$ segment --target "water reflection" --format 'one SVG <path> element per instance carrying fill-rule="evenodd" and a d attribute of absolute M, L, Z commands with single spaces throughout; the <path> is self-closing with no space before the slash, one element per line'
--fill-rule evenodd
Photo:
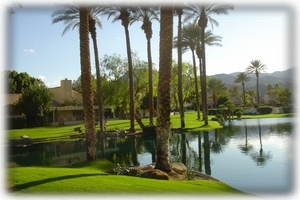
<path fill-rule="evenodd" d="M 170 136 L 170 162 L 183 162 L 188 169 L 203 172 L 242 190 L 262 184 L 261 188 L 267 187 L 270 188 L 286 187 L 290 181 L 289 176 L 291 166 L 293 158 L 290 157 L 292 148 L 291 144 L 292 138 L 292 118 L 283 118 L 279 119 L 251 120 L 234 120 L 229 123 L 225 124 L 224 128 L 206 132 L 175 133 Z M 70 141 L 36 144 L 26 147 L 10 147 L 8 161 L 21 166 L 48 165 L 63 166 L 86 160 L 85 145 L 85 140 L 81 139 Z M 113 138 L 99 138 L 97 149 L 98 157 L 105 158 L 114 163 L 138 166 L 145 165 L 155 162 L 156 158 L 155 151 L 156 145 L 155 136 L 129 136 L 131 137 Z M 276 176 L 280 181 L 280 183 L 271 180 Z M 244 177 L 248 174 L 252 176 L 245 181 Z M 254 181 L 261 181 L 258 183 Z"/>
<path fill-rule="evenodd" d="M 254 150 L 253 149 L 253 145 L 249 144 L 248 142 L 247 127 L 248 126 L 244 125 L 245 131 L 245 144 L 239 144 L 238 146 L 239 148 L 242 152 L 243 153 L 246 155 L 248 155 L 250 151 Z"/>
<path fill-rule="evenodd" d="M 266 162 L 272 158 L 272 156 L 270 152 L 265 153 L 263 150 L 262 140 L 261 133 L 261 126 L 262 125 L 258 124 L 259 136 L 260 147 L 259 152 L 255 152 L 251 153 L 251 156 L 254 161 L 255 161 L 258 166 L 262 166 L 266 165 Z"/>

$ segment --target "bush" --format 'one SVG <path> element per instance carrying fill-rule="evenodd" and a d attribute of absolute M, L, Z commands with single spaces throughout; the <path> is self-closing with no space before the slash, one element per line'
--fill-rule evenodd
<path fill-rule="evenodd" d="M 214 117 L 214 121 L 218 121 L 220 125 L 223 125 L 225 120 L 226 120 L 223 115 L 224 114 L 216 114 L 215 119 Z"/>
<path fill-rule="evenodd" d="M 293 108 L 290 106 L 285 106 L 287 107 L 283 107 L 284 114 L 285 113 L 292 113 L 293 112 Z"/>
<path fill-rule="evenodd" d="M 25 116 L 17 115 L 18 116 L 14 115 L 16 116 L 8 116 L 7 119 L 7 129 L 20 129 L 25 128 L 27 127 L 26 122 L 26 118 Z"/>
<path fill-rule="evenodd" d="M 214 115 L 218 114 L 218 109 L 208 109 L 208 115 Z"/>
<path fill-rule="evenodd" d="M 235 113 L 238 119 L 239 118 L 242 116 L 243 112 L 239 110 L 240 111 L 238 111 Z"/>
<path fill-rule="evenodd" d="M 260 114 L 268 114 L 272 113 L 273 109 L 273 107 L 269 106 L 262 106 L 257 109 L 257 110 L 259 113 Z"/>

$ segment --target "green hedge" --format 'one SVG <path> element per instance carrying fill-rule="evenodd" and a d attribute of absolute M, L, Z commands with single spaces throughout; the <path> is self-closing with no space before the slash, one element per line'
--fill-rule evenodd
<path fill-rule="evenodd" d="M 25 128 L 27 127 L 26 122 L 26 118 L 25 116 L 21 116 L 17 115 L 19 116 L 8 116 L 7 119 L 7 129 L 18 129 Z"/>
<path fill-rule="evenodd" d="M 260 114 L 271 114 L 273 110 L 273 107 L 269 106 L 262 106 L 257 109 L 257 110 L 259 113 Z"/>

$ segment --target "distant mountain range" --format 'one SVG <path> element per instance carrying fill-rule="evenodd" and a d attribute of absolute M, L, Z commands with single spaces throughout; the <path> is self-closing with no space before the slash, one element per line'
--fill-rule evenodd
<path fill-rule="evenodd" d="M 288 88 L 292 91 L 294 86 L 295 81 L 294 80 L 296 75 L 296 71 L 295 67 L 293 67 L 283 71 L 276 71 L 272 73 L 260 73 L 259 76 L 259 90 L 260 94 L 264 94 L 267 92 L 267 88 L 268 84 L 269 84 L 273 85 L 278 84 L 283 87 Z M 212 77 L 221 79 L 228 87 L 234 84 L 234 79 L 235 81 L 236 77 L 240 72 L 233 72 L 235 73 L 225 74 L 218 74 L 207 77 Z M 250 77 L 250 81 L 246 82 L 245 85 L 245 89 L 247 90 L 254 89 L 256 92 L 256 81 L 257 81 L 256 77 L 254 73 L 247 75 Z M 240 85 L 242 87 L 241 83 L 240 83 L 236 85 Z"/>

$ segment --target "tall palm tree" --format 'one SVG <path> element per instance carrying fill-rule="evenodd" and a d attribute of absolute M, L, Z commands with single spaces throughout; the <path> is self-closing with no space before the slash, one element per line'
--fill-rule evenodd
<path fill-rule="evenodd" d="M 96 160 L 97 156 L 96 147 L 97 140 L 95 128 L 94 123 L 95 125 L 93 102 L 93 97 L 91 77 L 90 51 L 89 40 L 89 11 L 87 7 L 79 7 L 79 20 L 80 24 L 79 28 L 80 48 L 80 54 L 81 72 L 82 88 L 83 104 L 84 118 L 86 133 L 86 153 L 88 161 Z"/>
<path fill-rule="evenodd" d="M 174 8 L 178 17 L 178 38 L 177 42 L 178 56 L 178 96 L 179 106 L 180 120 L 180 124 L 181 128 L 184 128 L 185 126 L 184 106 L 183 103 L 183 97 L 182 74 L 182 19 L 183 9 L 184 9 L 182 5 L 180 5 Z"/>
<path fill-rule="evenodd" d="M 201 55 L 202 60 L 203 72 L 202 85 L 204 97 L 203 98 L 203 105 L 204 117 L 205 125 L 208 125 L 208 114 L 207 101 L 206 80 L 206 65 L 205 44 L 205 39 L 204 37 L 205 33 L 205 29 L 207 26 L 208 20 L 211 24 L 213 30 L 213 25 L 214 25 L 218 26 L 218 22 L 210 16 L 213 14 L 228 14 L 228 10 L 234 8 L 233 5 L 227 4 L 223 4 L 219 5 L 215 4 L 204 4 L 202 5 L 191 5 L 187 8 L 189 11 L 186 16 L 185 20 L 188 21 L 186 20 L 194 19 L 196 23 L 197 19 L 198 21 L 198 25 L 201 29 L 201 47 L 202 57 Z"/>
<path fill-rule="evenodd" d="M 121 20 L 121 22 L 123 26 L 125 31 L 126 41 L 127 52 L 128 66 L 129 81 L 130 97 L 130 132 L 135 132 L 135 122 L 134 124 L 135 114 L 134 92 L 133 77 L 133 68 L 131 50 L 130 39 L 129 32 L 130 18 L 130 14 L 136 12 L 134 7 L 125 5 L 123 6 L 106 6 L 106 8 L 104 12 L 104 14 L 108 16 L 108 19 L 112 17 L 113 17 L 112 21 L 113 23 L 119 20 Z"/>
<path fill-rule="evenodd" d="M 202 113 L 203 113 L 205 112 L 203 111 L 205 107 L 203 103 L 207 101 L 206 99 L 206 95 L 203 95 L 205 90 L 205 94 L 206 94 L 206 88 L 205 89 L 203 87 L 205 86 L 206 87 L 206 80 L 205 81 L 205 85 L 202 83 L 203 78 L 204 80 L 202 61 L 202 51 L 200 45 L 201 47 L 201 38 L 199 42 L 197 42 L 196 51 L 197 56 L 199 61 L 200 81 L 201 94 L 202 104 Z M 222 37 L 220 36 L 213 35 L 212 31 L 210 30 L 206 30 L 205 33 L 204 37 L 205 45 L 212 46 L 220 46 L 221 48 L 222 44 L 220 42 L 222 41 Z M 203 115 L 203 120 L 205 120 L 205 119 L 204 113 Z"/>
<path fill-rule="evenodd" d="M 103 7 L 88 7 L 89 23 L 89 31 L 93 42 L 94 54 L 96 72 L 97 84 L 97 90 L 98 112 L 98 118 L 101 123 L 103 120 L 103 107 L 102 102 L 101 81 L 100 71 L 99 58 L 97 42 L 96 25 L 100 28 L 102 28 L 102 24 L 99 16 L 101 15 L 103 11 Z M 64 5 L 61 9 L 56 11 L 52 13 L 52 24 L 60 22 L 65 22 L 63 23 L 67 25 L 63 31 L 62 36 L 70 29 L 79 28 L 79 7 L 75 5 Z M 104 124 L 100 123 L 100 131 L 103 132 L 103 125 Z"/>
<path fill-rule="evenodd" d="M 250 79 L 250 78 L 246 73 L 242 72 L 240 73 L 239 73 L 236 77 L 234 81 L 236 83 L 240 83 L 242 84 L 243 94 L 243 99 L 244 105 L 246 105 L 246 101 L 245 90 L 245 83 L 251 80 Z"/>
<path fill-rule="evenodd" d="M 153 93 L 153 86 L 152 65 L 151 44 L 152 32 L 152 21 L 155 20 L 159 21 L 158 15 L 159 9 L 157 6 L 149 6 L 151 7 L 145 6 L 140 6 L 142 7 L 137 7 L 137 9 L 135 13 L 130 17 L 130 24 L 140 21 L 143 23 L 141 27 L 141 28 L 144 32 L 147 40 L 147 52 L 148 62 L 149 78 L 148 76 L 149 82 L 149 115 L 150 125 L 153 125 L 154 110 Z"/>
<path fill-rule="evenodd" d="M 200 106 L 198 94 L 198 85 L 196 67 L 195 53 L 196 53 L 199 59 L 200 80 L 202 80 L 203 75 L 201 65 L 201 50 L 200 46 L 201 42 L 201 30 L 199 26 L 195 23 L 189 23 L 182 28 L 182 52 L 184 53 L 189 49 L 191 50 L 192 54 L 193 65 L 195 82 L 196 102 L 197 111 L 198 119 L 200 119 Z M 211 46 L 222 46 L 221 42 L 223 37 L 219 36 L 213 35 L 212 31 L 210 30 L 209 30 L 205 32 L 205 44 Z M 174 37 L 174 47 L 175 47 L 179 46 L 177 45 L 178 37 Z M 201 86 L 201 91 L 203 91 L 202 84 L 200 84 Z M 202 97 L 202 101 L 203 103 L 203 99 Z"/>
<path fill-rule="evenodd" d="M 182 28 L 181 34 L 178 33 L 178 36 L 174 38 L 174 47 L 178 47 L 178 51 L 182 51 L 182 53 L 181 54 L 185 52 L 189 49 L 191 50 L 192 54 L 193 66 L 193 70 L 195 82 L 195 89 L 196 101 L 197 119 L 200 119 L 200 112 L 199 93 L 197 77 L 196 63 L 195 56 L 195 50 L 197 42 L 199 42 L 199 36 L 200 32 L 198 26 L 195 30 L 195 26 L 191 25 L 193 24 L 188 24 Z M 181 50 L 179 47 L 179 41 L 183 41 L 181 43 Z M 181 36 L 182 33 L 182 39 L 179 39 L 179 35 Z M 178 85 L 180 82 L 181 81 L 178 81 Z M 179 70 L 178 73 L 179 74 L 180 74 Z"/>
<path fill-rule="evenodd" d="M 170 172 L 171 170 L 169 158 L 169 143 L 170 127 L 171 97 L 170 93 L 171 89 L 170 85 L 171 81 L 172 57 L 172 49 L 173 27 L 173 9 L 169 7 L 161 7 L 160 18 L 160 32 L 159 55 L 159 76 L 158 89 L 157 112 L 157 121 L 156 125 L 157 139 L 156 137 L 157 144 L 156 149 L 157 159 L 156 163 L 155 168 L 166 172 Z"/>
<path fill-rule="evenodd" d="M 257 103 L 258 107 L 260 105 L 259 90 L 259 75 L 260 73 L 265 71 L 267 68 L 265 64 L 264 64 L 259 60 L 253 60 L 251 61 L 250 62 L 251 66 L 250 64 L 246 69 L 246 73 L 250 74 L 251 73 L 255 73 L 257 80 L 256 88 L 257 96 Z"/>
<path fill-rule="evenodd" d="M 213 102 L 215 109 L 216 107 L 216 101 L 218 96 L 226 91 L 227 91 L 226 85 L 223 83 L 221 79 L 215 78 L 210 78 L 208 81 L 207 86 L 209 91 L 212 92 Z"/>

